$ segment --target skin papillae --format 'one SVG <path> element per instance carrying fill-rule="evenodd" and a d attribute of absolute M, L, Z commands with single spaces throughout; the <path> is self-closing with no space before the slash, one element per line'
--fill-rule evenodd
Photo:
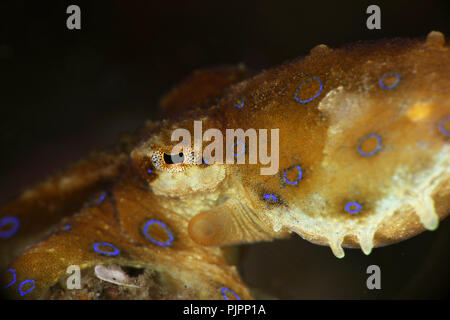
<path fill-rule="evenodd" d="M 437 229 L 439 221 L 450 213 L 450 50 L 442 32 L 431 32 L 426 38 L 361 42 L 338 49 L 317 45 L 308 55 L 251 77 L 244 66 L 219 68 L 195 73 L 161 100 L 161 107 L 168 118 L 159 122 L 149 122 L 133 136 L 124 138 L 116 150 L 98 153 L 27 191 L 0 209 L 1 217 L 14 216 L 21 222 L 15 235 L 0 240 L 6 291 L 11 298 L 39 298 L 64 275 L 69 264 L 83 268 L 114 263 L 123 266 L 149 268 L 169 275 L 178 292 L 189 291 L 188 298 L 223 299 L 223 288 L 227 288 L 244 300 L 252 297 L 222 248 L 232 244 L 275 240 L 297 233 L 307 241 L 329 246 L 337 257 L 344 257 L 343 247 L 360 248 L 368 255 L 373 249 L 410 238 L 427 229 Z M 185 128 L 193 134 L 194 120 L 202 121 L 203 130 L 218 128 L 225 136 L 225 129 L 279 129 L 279 171 L 273 175 L 260 175 L 261 164 L 193 164 L 187 156 L 179 163 L 164 162 L 178 141 L 171 141 L 173 129 Z M 99 243 L 111 243 L 119 252 L 116 256 L 102 254 L 93 249 Z M 34 289 L 22 297 L 18 287 L 23 281 L 34 280 Z M 164 223 L 165 227 L 144 228 L 151 219 Z M 148 239 L 171 244 L 163 247 Z M 95 201 L 105 189 L 103 202 Z"/>

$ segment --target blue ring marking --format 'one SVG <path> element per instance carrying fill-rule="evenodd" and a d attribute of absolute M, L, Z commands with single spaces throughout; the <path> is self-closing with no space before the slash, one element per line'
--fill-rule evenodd
<path fill-rule="evenodd" d="M 345 209 L 348 212 L 352 214 L 355 214 L 359 212 L 362 208 L 362 207 L 359 203 L 355 202 L 350 202 L 346 204 Z M 352 206 L 356 206 L 357 208 L 353 210 L 350 207 Z"/>
<path fill-rule="evenodd" d="M 174 238 L 168 227 L 162 222 L 158 220 L 148 220 L 145 225 L 143 229 L 143 232 L 144 236 L 154 243 L 160 246 L 170 246 L 174 239 Z M 155 223 L 159 225 L 164 228 L 169 236 L 169 240 L 165 242 L 160 242 L 149 235 L 148 234 L 148 228 Z"/>
<path fill-rule="evenodd" d="M 439 131 L 445 135 L 449 136 L 450 135 L 450 131 L 447 131 L 444 126 L 445 122 L 449 121 L 450 119 L 450 115 L 446 116 L 439 124 Z"/>
<path fill-rule="evenodd" d="M 382 147 L 381 138 L 379 135 L 372 133 L 371 133 L 360 140 L 358 147 L 358 152 L 363 156 L 370 156 L 374 155 L 380 151 Z M 376 138 L 378 142 L 377 146 L 374 151 L 367 153 L 366 153 L 361 150 L 361 146 L 369 137 L 374 137 Z"/>
<path fill-rule="evenodd" d="M 239 108 L 239 109 L 243 107 L 245 105 L 245 101 L 243 97 L 242 100 L 242 101 L 241 105 L 233 104 L 233 106 Z"/>
<path fill-rule="evenodd" d="M 95 251 L 98 253 L 110 256 L 115 256 L 119 254 L 119 250 L 114 246 L 111 244 L 104 242 L 106 243 L 95 243 L 93 247 L 94 251 Z M 111 248 L 115 250 L 112 252 L 106 252 L 99 249 L 98 250 L 98 246 L 106 246 Z"/>
<path fill-rule="evenodd" d="M 384 90 L 387 90 L 395 88 L 400 82 L 401 80 L 401 76 L 397 73 L 385 73 L 384 75 L 380 77 L 379 82 L 380 87 Z M 390 76 L 395 76 L 397 79 L 397 81 L 393 84 L 390 86 L 385 86 L 383 83 L 384 78 Z"/>
<path fill-rule="evenodd" d="M 151 168 L 150 170 L 149 168 L 147 171 L 148 174 L 151 174 L 152 172 Z"/>
<path fill-rule="evenodd" d="M 62 229 L 62 230 L 66 231 L 71 229 L 71 226 L 72 225 L 69 224 L 65 225 Z"/>
<path fill-rule="evenodd" d="M 295 99 L 300 103 L 307 103 L 313 100 L 319 96 L 323 88 L 323 85 L 320 79 L 315 77 L 313 77 L 313 78 L 305 80 L 306 81 L 302 82 L 296 90 L 294 96 Z M 312 98 L 305 100 L 300 100 L 297 96 L 298 93 L 303 85 L 304 84 L 312 81 L 313 80 L 319 81 L 320 87 L 318 91 Z"/>
<path fill-rule="evenodd" d="M 298 184 L 298 180 L 299 182 L 302 178 L 302 170 L 300 166 L 294 166 L 287 168 L 284 173 L 284 180 L 288 183 L 294 185 Z M 296 181 L 292 181 L 288 180 L 286 174 L 287 176 L 287 171 L 291 169 L 292 168 L 297 168 L 299 172 L 299 173 L 298 177 Z"/>
<path fill-rule="evenodd" d="M 237 300 L 241 300 L 241 298 L 234 292 L 230 289 L 225 287 L 221 287 L 221 291 L 223 296 L 225 300 L 229 300 L 225 293 L 227 291 L 234 295 Z"/>
<path fill-rule="evenodd" d="M 35 288 L 35 281 L 33 280 L 27 280 L 23 281 L 19 286 L 19 289 L 18 289 L 21 296 L 23 296 L 27 294 Z M 32 287 L 27 290 L 28 291 L 23 292 L 22 289 L 23 285 L 27 284 L 25 283 L 32 283 Z"/>
<path fill-rule="evenodd" d="M 6 289 L 11 286 L 16 282 L 16 274 L 14 269 L 9 269 L 5 271 L 5 273 L 8 272 L 12 272 L 13 276 L 13 279 L 8 285 L 4 286 L 3 290 L 4 289 Z"/>
<path fill-rule="evenodd" d="M 234 153 L 234 156 L 238 156 L 244 152 L 245 150 L 245 146 L 243 142 L 238 142 L 233 146 L 237 146 L 238 144 L 242 145 L 242 151 L 241 151 L 237 154 Z"/>
<path fill-rule="evenodd" d="M 100 197 L 96 202 L 97 205 L 101 204 L 104 200 L 106 196 L 107 192 L 105 191 L 103 191 L 101 195 L 100 196 Z"/>
<path fill-rule="evenodd" d="M 18 230 L 20 225 L 20 221 L 17 217 L 11 216 L 6 216 L 0 219 L 0 238 L 7 239 L 13 236 L 17 233 Z M 9 224 L 13 224 L 12 228 L 8 230 L 4 231 L 1 231 L 2 227 L 3 227 Z"/>
<path fill-rule="evenodd" d="M 277 197 L 275 195 L 269 194 L 264 194 L 264 196 L 265 200 L 269 200 L 270 199 L 274 201 L 278 201 Z"/>

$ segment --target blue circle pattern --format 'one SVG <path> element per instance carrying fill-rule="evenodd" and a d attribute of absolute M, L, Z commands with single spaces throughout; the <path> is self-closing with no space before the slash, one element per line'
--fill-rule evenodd
<path fill-rule="evenodd" d="M 242 154 L 245 150 L 245 146 L 243 142 L 237 142 L 235 145 L 235 146 L 240 145 L 242 145 L 242 149 L 239 153 L 235 154 L 234 152 L 234 156 L 238 156 Z"/>
<path fill-rule="evenodd" d="M 101 254 L 111 256 L 116 256 L 119 254 L 119 250 L 113 245 L 105 242 L 106 243 L 95 243 L 93 247 L 94 251 L 95 251 Z M 101 250 L 98 247 L 100 246 L 104 246 L 112 248 L 114 250 L 113 252 L 109 252 Z"/>
<path fill-rule="evenodd" d="M 296 91 L 295 92 L 294 96 L 297 101 L 302 104 L 307 103 L 313 100 L 319 96 L 323 88 L 323 85 L 320 79 L 315 77 L 312 78 L 307 80 L 306 80 L 300 84 Z M 307 83 L 312 81 L 313 80 L 319 82 L 320 86 L 319 90 L 318 91 L 312 98 L 305 100 L 301 100 L 297 95 L 299 92 L 302 86 Z"/>
<path fill-rule="evenodd" d="M 264 196 L 265 200 L 269 200 L 278 201 L 277 197 L 275 195 L 269 194 L 264 194 Z"/>
<path fill-rule="evenodd" d="M 100 196 L 98 200 L 96 202 L 97 205 L 101 204 L 104 200 L 107 194 L 107 192 L 105 191 L 103 191 Z"/>
<path fill-rule="evenodd" d="M 242 103 L 240 105 L 236 104 L 233 104 L 233 106 L 240 109 L 240 108 L 244 107 L 245 103 L 244 98 L 242 98 Z"/>
<path fill-rule="evenodd" d="M 368 135 L 362 139 L 361 140 L 358 146 L 358 152 L 363 156 L 370 156 L 374 155 L 380 151 L 382 147 L 382 143 L 381 138 L 379 135 L 373 133 Z M 363 142 L 371 137 L 375 137 L 376 138 L 378 142 L 377 146 L 374 151 L 366 153 L 361 150 L 361 146 Z"/>
<path fill-rule="evenodd" d="M 33 280 L 26 280 L 22 282 L 19 286 L 19 292 L 21 296 L 23 296 L 27 294 L 35 288 L 35 281 Z M 22 292 L 22 287 L 26 284 L 28 283 L 32 283 L 32 285 L 28 290 L 24 292 L 23 290 Z"/>
<path fill-rule="evenodd" d="M 397 73 L 385 73 L 381 78 L 380 76 L 379 83 L 380 87 L 384 90 L 387 90 L 395 88 L 400 82 L 401 80 L 401 76 Z M 397 78 L 397 81 L 393 84 L 390 86 L 385 86 L 383 83 L 384 78 L 389 77 L 389 76 L 393 76 Z"/>
<path fill-rule="evenodd" d="M 284 173 L 284 179 L 288 184 L 297 185 L 298 183 L 302 178 L 302 170 L 300 166 L 294 166 L 287 168 Z M 287 171 L 291 169 L 292 168 L 297 168 L 299 173 L 298 172 L 298 177 L 296 181 L 291 181 L 287 179 Z"/>
<path fill-rule="evenodd" d="M 9 230 L 3 231 L 0 230 L 0 238 L 6 239 L 10 238 L 16 234 L 18 230 L 20 225 L 20 221 L 17 217 L 11 216 L 6 216 L 0 219 L 0 229 L 5 226 L 9 224 L 12 224 L 12 226 Z"/>
<path fill-rule="evenodd" d="M 16 281 L 16 274 L 14 269 L 9 269 L 5 271 L 5 273 L 7 272 L 11 272 L 13 276 L 13 280 L 8 284 L 5 287 L 4 285 L 4 289 L 5 289 L 13 285 Z"/>
<path fill-rule="evenodd" d="M 154 243 L 160 246 L 169 246 L 173 243 L 174 238 L 168 227 L 162 222 L 158 220 L 148 220 L 145 225 L 143 229 L 143 233 L 145 237 Z M 164 228 L 169 236 L 169 240 L 165 242 L 161 242 L 153 238 L 148 234 L 148 231 L 149 227 L 153 224 L 157 224 Z"/>
<path fill-rule="evenodd" d="M 241 300 L 241 298 L 234 292 L 230 289 L 225 287 L 222 287 L 221 290 L 223 296 L 225 300 L 229 300 L 227 296 L 226 297 L 226 293 L 227 291 L 234 295 L 237 300 Z"/>
<path fill-rule="evenodd" d="M 439 131 L 445 135 L 448 136 L 450 135 L 450 131 L 447 131 L 445 128 L 445 123 L 448 121 L 450 121 L 450 115 L 446 116 L 439 124 Z"/>
<path fill-rule="evenodd" d="M 355 202 L 350 202 L 346 204 L 345 209 L 348 212 L 352 214 L 356 214 L 357 213 L 361 210 L 362 206 L 359 203 Z M 356 209 L 351 209 L 352 206 L 356 206 Z"/>

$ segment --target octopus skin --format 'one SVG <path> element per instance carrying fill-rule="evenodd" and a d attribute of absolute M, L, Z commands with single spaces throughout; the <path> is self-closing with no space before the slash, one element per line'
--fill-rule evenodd
<path fill-rule="evenodd" d="M 450 211 L 450 49 L 442 33 L 433 31 L 424 39 L 398 39 L 356 43 L 335 50 L 323 45 L 314 46 L 309 55 L 285 63 L 278 67 L 253 75 L 242 65 L 198 71 L 161 99 L 160 108 L 167 117 L 159 122 L 148 122 L 133 135 L 123 136 L 117 148 L 94 154 L 30 189 L 0 208 L 0 265 L 4 271 L 3 290 L 8 297 L 32 299 L 53 297 L 49 292 L 65 278 L 68 265 L 78 265 L 83 269 L 101 270 L 103 279 L 113 272 L 103 266 L 118 266 L 151 269 L 160 275 L 159 287 L 172 287 L 156 297 L 166 299 L 204 299 L 253 298 L 230 260 L 230 245 L 286 238 L 295 233 L 313 243 L 329 246 L 336 257 L 344 257 L 343 247 L 360 248 L 368 255 L 373 249 L 408 239 L 426 230 L 435 230 Z M 242 164 L 194 162 L 188 146 L 180 163 L 167 162 L 166 157 L 177 143 L 171 140 L 171 133 L 178 128 L 185 128 L 194 135 L 194 121 L 202 121 L 203 131 L 216 128 L 225 134 L 227 128 L 279 129 L 279 171 L 272 175 L 259 174 L 266 164 Z M 123 285 L 139 289 L 123 274 Z"/>

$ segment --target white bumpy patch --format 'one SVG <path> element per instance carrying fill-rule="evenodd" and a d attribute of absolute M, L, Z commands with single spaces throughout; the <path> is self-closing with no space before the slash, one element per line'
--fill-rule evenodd
<path fill-rule="evenodd" d="M 169 172 L 160 172 L 158 178 L 151 182 L 150 185 L 154 193 L 158 195 L 169 196 L 177 196 L 188 195 L 192 193 L 203 192 L 214 189 L 225 177 L 225 170 L 224 166 L 209 166 L 205 168 L 199 168 L 194 166 L 184 171 L 175 173 Z"/>
<path fill-rule="evenodd" d="M 347 220 L 343 222 L 328 216 L 326 218 L 320 215 L 310 215 L 305 212 L 305 208 L 312 210 L 312 208 L 323 208 L 325 200 L 316 194 L 313 203 L 305 203 L 288 209 L 280 208 L 273 210 L 267 216 L 271 218 L 274 231 L 279 231 L 284 228 L 296 233 L 308 241 L 315 242 L 315 238 L 326 238 L 329 246 L 336 257 L 343 258 L 345 255 L 342 245 L 344 238 L 351 235 L 356 236 L 363 252 L 367 255 L 371 253 L 374 235 L 383 220 L 390 217 L 398 210 L 404 211 L 412 206 L 425 228 L 429 230 L 435 230 L 438 226 L 439 218 L 435 210 L 432 196 L 438 186 L 446 181 L 450 181 L 450 146 L 444 146 L 440 152 L 433 157 L 433 164 L 427 169 L 413 175 L 400 167 L 392 178 L 392 183 L 386 197 L 377 202 L 373 213 L 363 220 Z"/>
<path fill-rule="evenodd" d="M 438 226 L 439 222 L 439 218 L 435 210 L 432 196 L 438 186 L 444 182 L 450 180 L 450 146 L 446 145 L 442 149 L 433 159 L 434 165 L 427 170 L 412 175 L 407 172 L 402 172 L 401 167 L 394 176 L 393 180 L 397 182 L 398 186 L 394 186 L 389 198 L 383 199 L 377 206 L 376 210 L 393 213 L 400 208 L 406 206 L 411 206 L 419 217 L 421 222 L 427 230 L 435 230 Z M 400 184 L 408 186 L 400 189 Z"/>
<path fill-rule="evenodd" d="M 140 286 L 135 285 L 132 280 L 119 266 L 111 265 L 106 266 L 104 265 L 96 265 L 94 269 L 95 275 L 100 279 L 107 282 L 122 286 L 133 287 L 137 288 Z"/>
<path fill-rule="evenodd" d="M 326 199 L 319 194 L 309 195 L 304 195 L 309 201 L 295 199 L 296 203 L 290 203 L 289 209 L 281 208 L 273 210 L 266 216 L 271 220 L 274 231 L 278 231 L 284 228 L 296 233 L 307 240 L 316 243 L 323 243 L 324 237 L 335 256 L 342 259 L 345 255 L 342 244 L 346 236 L 356 236 L 363 252 L 367 255 L 372 252 L 374 236 L 383 220 L 390 217 L 397 211 L 405 212 L 414 209 L 424 227 L 429 230 L 434 230 L 438 227 L 439 219 L 435 209 L 432 197 L 437 188 L 450 180 L 450 146 L 444 145 L 440 150 L 430 161 L 428 168 L 413 174 L 406 168 L 399 167 L 391 178 L 388 188 L 384 194 L 388 195 L 377 202 L 374 211 L 364 219 L 359 219 L 341 221 L 331 215 L 323 216 L 319 212 L 326 212 Z M 328 142 L 324 149 L 325 158 L 322 164 L 323 170 L 338 170 L 333 165 L 332 157 L 335 146 L 340 143 L 335 137 L 350 125 L 349 117 L 357 118 L 370 107 L 367 95 L 361 94 L 348 94 L 342 86 L 331 91 L 321 102 L 318 109 L 333 117 L 333 123 L 328 130 Z M 338 121 L 344 117 L 347 121 Z M 350 106 L 361 106 L 355 109 Z"/>

